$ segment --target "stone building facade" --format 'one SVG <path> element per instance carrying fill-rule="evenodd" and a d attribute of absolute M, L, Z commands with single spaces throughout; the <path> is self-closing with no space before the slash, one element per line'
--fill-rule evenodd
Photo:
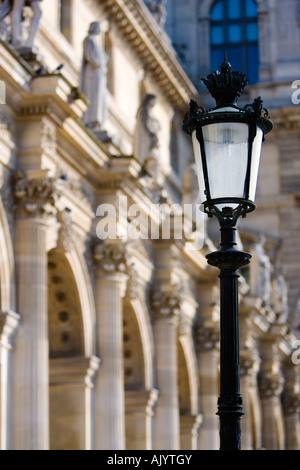
<path fill-rule="evenodd" d="M 180 64 L 162 24 L 141 0 L 45 0 L 28 2 L 1 2 L 0 76 L 2 89 L 0 116 L 0 168 L 1 180 L 0 219 L 0 293 L 1 340 L 0 449 L 26 450 L 219 449 L 219 422 L 215 414 L 218 394 L 219 334 L 219 284 L 216 270 L 207 266 L 205 254 L 214 248 L 204 218 L 192 223 L 193 213 L 182 220 L 181 206 L 183 201 L 195 204 L 197 192 L 194 182 L 191 143 L 180 129 L 190 98 L 202 99 L 199 92 Z M 277 238 L 267 237 L 272 254 L 265 251 L 264 244 L 248 229 L 242 241 L 253 254 L 253 262 L 240 278 L 241 381 L 245 412 L 242 422 L 242 444 L 245 449 L 299 449 L 299 371 L 295 334 L 287 327 L 285 315 L 286 299 L 272 269 L 273 254 L 278 252 Z M 295 197 L 287 206 L 291 212 L 297 210 Z M 283 119 L 284 112 L 279 110 L 274 119 Z M 137 150 L 148 146 L 144 155 Z"/>

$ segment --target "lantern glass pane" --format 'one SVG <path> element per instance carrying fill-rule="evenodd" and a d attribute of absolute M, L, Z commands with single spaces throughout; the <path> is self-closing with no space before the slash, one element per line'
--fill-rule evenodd
<path fill-rule="evenodd" d="M 255 201 L 255 197 L 257 184 L 259 167 L 261 151 L 262 146 L 263 132 L 260 128 L 257 128 L 257 131 L 256 136 L 253 142 L 252 148 L 251 169 L 250 177 L 249 192 L 249 199 L 253 202 Z"/>
<path fill-rule="evenodd" d="M 195 159 L 197 175 L 198 179 L 200 200 L 201 204 L 206 200 L 205 190 L 205 186 L 203 170 L 201 151 L 200 144 L 197 138 L 197 136 L 196 131 L 193 131 L 192 136 L 193 147 Z"/>
<path fill-rule="evenodd" d="M 205 149 L 210 192 L 211 199 L 224 198 L 244 198 L 245 180 L 247 170 L 249 130 L 248 125 L 244 123 L 226 122 L 221 122 L 202 126 Z M 236 204 L 225 204 L 229 206 L 236 207 Z"/>

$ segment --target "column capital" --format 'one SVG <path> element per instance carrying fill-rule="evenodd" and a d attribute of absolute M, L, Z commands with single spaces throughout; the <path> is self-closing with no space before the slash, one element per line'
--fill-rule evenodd
<path fill-rule="evenodd" d="M 260 375 L 259 380 L 259 389 L 262 399 L 277 398 L 280 396 L 283 389 L 284 381 L 284 379 L 280 373 L 276 374 L 269 374 L 267 373 L 263 375 Z"/>
<path fill-rule="evenodd" d="M 219 326 L 213 323 L 208 325 L 200 323 L 196 324 L 196 336 L 197 348 L 199 352 L 217 351 L 219 348 L 220 337 Z"/>
<path fill-rule="evenodd" d="M 14 177 L 14 188 L 15 208 L 20 218 L 30 218 L 41 217 L 43 218 L 47 216 L 56 215 L 56 203 L 61 195 L 63 181 L 61 177 L 48 175 L 48 170 L 41 170 L 34 172 L 23 172 L 17 171 Z"/>
<path fill-rule="evenodd" d="M 127 274 L 128 262 L 128 256 L 125 243 L 121 241 L 117 240 L 116 242 L 112 241 L 100 241 L 96 243 L 93 250 L 93 254 L 94 260 L 101 271 L 106 274 L 110 274 L 121 273 Z"/>
<path fill-rule="evenodd" d="M 256 384 L 256 378 L 259 368 L 261 360 L 260 359 L 256 351 L 248 350 L 241 350 L 240 353 L 240 373 L 242 377 L 245 377 L 253 379 Z"/>
<path fill-rule="evenodd" d="M 179 321 L 180 314 L 181 308 L 181 299 L 176 291 L 175 285 L 165 290 L 159 286 L 153 286 L 151 294 L 151 303 L 155 318 L 164 319 L 170 319 L 174 320 Z"/>
<path fill-rule="evenodd" d="M 300 400 L 299 393 L 295 392 L 284 392 L 282 398 L 282 404 L 285 416 L 286 415 L 292 416 L 296 416 L 299 414 L 300 410 Z"/>

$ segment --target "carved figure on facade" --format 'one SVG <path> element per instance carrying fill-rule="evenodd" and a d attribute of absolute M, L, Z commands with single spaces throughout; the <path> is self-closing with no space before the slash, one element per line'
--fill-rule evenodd
<path fill-rule="evenodd" d="M 273 273 L 272 280 L 272 306 L 277 317 L 277 321 L 282 324 L 285 324 L 287 320 L 289 315 L 288 296 L 288 288 L 287 283 L 282 273 L 277 271 Z"/>
<path fill-rule="evenodd" d="M 5 21 L 9 15 L 10 18 L 11 36 L 11 42 L 14 47 L 25 47 L 31 49 L 33 48 L 36 36 L 38 32 L 40 20 L 42 15 L 41 0 L 6 0 L 1 2 L 0 13 L 1 31 L 3 39 L 7 39 L 7 24 Z M 25 7 L 30 7 L 31 11 L 27 36 L 25 39 L 22 29 L 22 24 L 24 20 L 24 11 Z"/>
<path fill-rule="evenodd" d="M 66 208 L 65 209 L 65 210 L 59 212 L 58 215 L 58 221 L 60 224 L 60 226 L 58 234 L 58 247 L 62 249 L 64 251 L 69 251 L 72 249 L 73 245 L 73 225 L 72 220 L 71 213 L 70 209 Z"/>
<path fill-rule="evenodd" d="M 80 83 L 80 91 L 86 96 L 89 101 L 89 105 L 84 117 L 86 125 L 96 131 L 102 131 L 106 116 L 107 108 L 106 102 L 107 80 L 107 56 L 99 41 L 100 31 L 101 31 L 99 22 L 95 21 L 90 24 L 87 37 L 84 39 L 83 46 L 83 53 L 81 74 Z"/>
<path fill-rule="evenodd" d="M 165 25 L 166 20 L 167 16 L 166 0 L 147 0 L 147 4 L 148 8 L 157 22 L 161 27 L 164 27 Z"/>
<path fill-rule="evenodd" d="M 265 241 L 265 237 L 261 235 L 251 251 L 252 257 L 250 268 L 250 286 L 252 294 L 259 297 L 263 300 L 264 304 L 269 304 L 271 300 L 272 287 L 271 282 L 271 277 L 273 268 L 269 257 L 265 251 L 264 247 Z"/>
<path fill-rule="evenodd" d="M 159 141 L 158 134 L 160 130 L 159 122 L 153 113 L 153 109 L 156 103 L 157 99 L 154 94 L 146 94 L 143 98 L 140 106 L 137 112 L 133 146 L 133 152 L 151 174 L 156 181 L 159 177 Z"/>
<path fill-rule="evenodd" d="M 194 161 L 190 161 L 186 168 L 183 179 L 182 192 L 182 204 L 191 204 L 193 207 L 193 219 L 196 220 L 195 212 L 196 204 L 200 204 L 199 186 L 196 169 L 196 165 Z"/>

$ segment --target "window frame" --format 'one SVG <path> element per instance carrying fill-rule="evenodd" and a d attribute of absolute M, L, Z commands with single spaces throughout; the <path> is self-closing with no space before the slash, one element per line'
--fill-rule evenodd
<path fill-rule="evenodd" d="M 250 81 L 250 83 L 257 83 L 259 79 L 259 23 L 258 6 L 256 2 L 252 0 L 256 5 L 256 16 L 246 17 L 246 5 L 249 0 L 241 0 L 241 12 L 239 18 L 229 18 L 229 6 L 230 0 L 217 0 L 212 5 L 210 9 L 210 26 L 209 30 L 210 44 L 210 59 L 212 68 L 217 64 L 213 64 L 213 52 L 215 51 L 226 52 L 229 62 L 230 60 L 230 51 L 234 48 L 241 48 L 242 54 L 243 71 L 249 78 L 250 76 L 248 64 L 248 48 L 253 47 L 257 47 L 257 59 L 255 79 Z M 234 26 L 236 25 L 241 27 L 241 40 L 234 42 L 230 41 L 229 34 L 230 26 Z M 214 27 L 219 27 L 222 26 L 224 33 L 223 42 L 216 44 L 213 43 L 212 32 Z M 218 20 L 212 19 L 212 11 L 216 5 L 223 3 L 223 18 Z M 257 28 L 257 39 L 253 40 L 247 39 L 247 25 L 255 24 Z M 251 65 L 252 75 L 253 73 L 253 66 Z"/>

